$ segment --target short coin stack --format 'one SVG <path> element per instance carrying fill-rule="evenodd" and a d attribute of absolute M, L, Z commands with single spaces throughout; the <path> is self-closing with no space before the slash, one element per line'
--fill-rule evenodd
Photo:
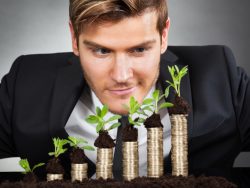
<path fill-rule="evenodd" d="M 87 178 L 87 176 L 88 164 L 86 163 L 82 164 L 71 164 L 71 178 L 72 182 L 78 180 L 76 181 L 81 181 L 86 178 Z"/>
<path fill-rule="evenodd" d="M 96 171 L 96 178 L 102 178 L 104 179 L 113 178 L 112 174 L 113 154 L 113 148 L 97 148 L 97 154 Z"/>
<path fill-rule="evenodd" d="M 163 132 L 163 128 L 159 127 L 155 127 L 157 128 L 147 128 L 147 176 L 157 178 L 163 175 Z"/>
<path fill-rule="evenodd" d="M 177 176 L 181 175 L 184 176 L 188 176 L 188 142 L 187 135 L 188 137 L 187 130 L 187 116 L 185 115 L 172 115 L 170 116 L 171 126 L 171 143 L 172 147 L 171 152 L 172 152 L 171 156 L 172 166 L 172 175 Z"/>
<path fill-rule="evenodd" d="M 63 174 L 47 174 L 47 181 L 61 180 L 63 180 Z"/>
<path fill-rule="evenodd" d="M 138 143 L 137 141 L 135 142 L 123 142 L 123 147 L 122 145 L 123 153 L 123 176 L 124 180 L 130 181 L 131 180 L 139 176 L 139 160 L 138 147 Z"/>

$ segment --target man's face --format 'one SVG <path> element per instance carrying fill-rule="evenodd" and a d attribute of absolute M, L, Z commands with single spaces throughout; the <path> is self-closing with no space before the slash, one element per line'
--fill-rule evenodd
<path fill-rule="evenodd" d="M 81 65 L 83 69 L 85 78 L 91 88 L 102 103 L 108 105 L 110 112 L 121 114 L 126 114 L 127 110 L 124 108 L 124 104 L 128 104 L 131 96 L 133 96 L 141 103 L 158 78 L 159 70 L 160 54 L 166 51 L 167 45 L 167 40 L 169 25 L 169 21 L 166 22 L 166 26 L 161 37 L 156 28 L 157 20 L 156 12 L 152 11 L 144 13 L 140 16 L 136 17 L 127 18 L 117 23 L 106 23 L 96 26 L 92 26 L 79 35 L 79 46 L 78 46 L 71 26 L 72 39 L 73 43 L 73 52 L 80 57 Z"/>

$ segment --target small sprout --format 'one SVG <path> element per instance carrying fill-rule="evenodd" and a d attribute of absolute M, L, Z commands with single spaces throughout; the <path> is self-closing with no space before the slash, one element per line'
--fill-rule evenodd
<path fill-rule="evenodd" d="M 164 97 L 167 98 L 169 93 L 169 87 L 166 88 L 168 89 L 166 89 L 164 94 L 160 95 L 160 91 L 159 90 L 155 90 L 152 95 L 152 98 L 148 98 L 143 101 L 142 111 L 143 111 L 147 110 L 155 113 L 158 114 L 161 109 L 164 108 L 172 107 L 173 105 L 172 103 L 166 102 L 163 103 L 159 105 L 160 100 Z"/>
<path fill-rule="evenodd" d="M 104 105 L 102 108 L 96 107 L 96 114 L 94 115 L 89 115 L 86 119 L 87 122 L 91 124 L 97 124 L 96 127 L 96 132 L 98 133 L 104 131 L 109 131 L 118 127 L 122 124 L 118 123 L 120 122 L 114 123 L 107 129 L 106 130 L 106 125 L 110 122 L 120 119 L 122 117 L 119 115 L 115 115 L 111 117 L 107 120 L 104 119 L 107 113 L 108 113 L 108 109 L 107 105 Z"/>
<path fill-rule="evenodd" d="M 173 87 L 175 91 L 180 98 L 181 95 L 180 90 L 180 86 L 182 78 L 187 74 L 188 70 L 187 66 L 183 67 L 180 71 L 177 65 L 171 67 L 169 66 L 168 65 L 168 69 L 173 81 L 174 82 L 171 82 L 167 80 L 166 82 L 170 84 L 169 87 Z"/>
<path fill-rule="evenodd" d="M 133 118 L 135 114 L 140 115 L 138 116 L 143 115 L 145 115 L 144 111 L 141 110 L 141 106 L 138 101 L 133 97 L 135 96 L 131 96 L 130 99 L 129 106 L 125 105 L 124 106 L 128 111 L 128 120 L 131 125 L 140 126 L 145 120 L 144 118 L 140 117 L 133 119 L 135 118 Z"/>
<path fill-rule="evenodd" d="M 68 139 L 68 143 L 69 143 L 71 147 L 76 148 L 80 148 L 84 150 L 89 150 L 93 151 L 95 150 L 94 147 L 93 147 L 89 145 L 85 145 L 88 144 L 88 143 L 85 139 L 81 138 L 77 138 L 69 136 Z M 84 145 L 85 146 L 81 147 L 78 145 L 83 145 L 84 143 Z"/>
<path fill-rule="evenodd" d="M 23 174 L 31 173 L 37 168 L 44 165 L 46 163 L 40 163 L 36 165 L 35 164 L 31 170 L 29 163 L 27 159 L 22 159 L 19 161 L 19 165 L 26 171 L 22 173 L 25 173 Z"/>
<path fill-rule="evenodd" d="M 49 152 L 49 156 L 54 156 L 56 158 L 60 155 L 64 153 L 66 150 L 67 152 L 67 149 L 62 147 L 64 147 L 64 144 L 65 146 L 68 142 L 68 140 L 64 139 L 57 138 L 53 138 L 54 150 L 54 152 Z"/>

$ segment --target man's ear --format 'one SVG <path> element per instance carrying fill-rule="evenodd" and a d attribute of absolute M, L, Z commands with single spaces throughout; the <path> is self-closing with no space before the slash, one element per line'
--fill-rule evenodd
<path fill-rule="evenodd" d="M 170 27 L 170 18 L 168 18 L 166 22 L 165 28 L 163 29 L 161 39 L 162 39 L 161 46 L 161 54 L 163 54 L 166 50 L 168 46 L 168 35 Z"/>
<path fill-rule="evenodd" d="M 76 41 L 78 40 L 75 35 L 72 23 L 71 22 L 70 20 L 69 24 L 71 36 L 72 45 L 72 49 L 75 55 L 78 56 L 79 56 L 78 42 Z"/>

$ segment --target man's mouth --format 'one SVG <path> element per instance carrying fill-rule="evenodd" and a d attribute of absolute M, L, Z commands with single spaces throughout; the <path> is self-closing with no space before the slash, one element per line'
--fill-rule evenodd
<path fill-rule="evenodd" d="M 109 90 L 112 94 L 121 96 L 126 95 L 128 95 L 134 92 L 136 88 L 137 87 L 131 87 L 129 88 L 123 88 L 111 89 Z"/>

